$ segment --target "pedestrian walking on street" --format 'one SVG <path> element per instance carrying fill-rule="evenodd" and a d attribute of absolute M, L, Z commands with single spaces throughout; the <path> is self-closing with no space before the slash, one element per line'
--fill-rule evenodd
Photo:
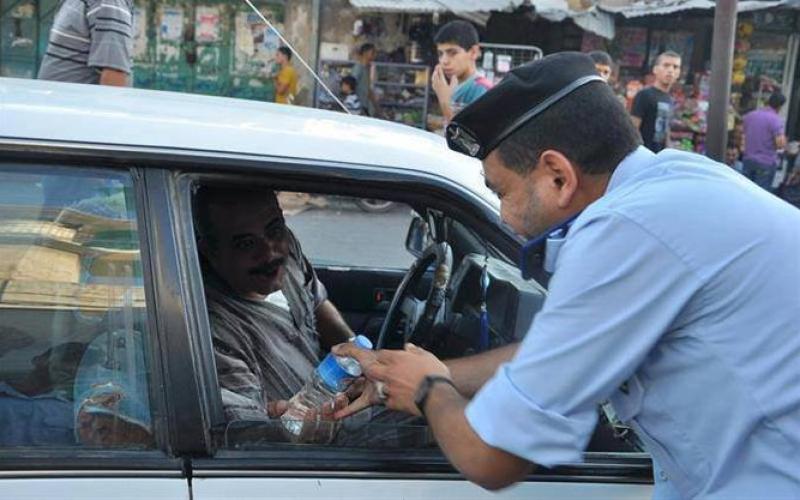
<path fill-rule="evenodd" d="M 40 67 L 38 75 L 38 79 L 77 83 L 123 86 L 131 86 L 133 29 L 132 0 L 64 0 L 55 16 L 50 33 L 48 46 Z"/>
<path fill-rule="evenodd" d="M 275 91 L 275 102 L 283 104 L 293 104 L 296 95 L 298 90 L 298 74 L 291 62 L 292 54 L 291 50 L 287 46 L 282 46 L 277 49 L 275 56 L 275 61 L 280 67 L 278 74 L 274 77 Z"/>
<path fill-rule="evenodd" d="M 672 86 L 677 80 L 680 74 L 681 66 L 681 56 L 674 51 L 667 51 L 657 56 L 653 70 L 655 80 L 653 85 L 638 92 L 634 99 L 631 112 L 634 125 L 639 129 L 644 145 L 653 152 L 658 152 L 667 147 L 669 138 L 669 127 L 672 116 L 673 100 L 669 93 Z"/>
<path fill-rule="evenodd" d="M 377 116 L 378 110 L 375 97 L 372 89 L 371 76 L 371 68 L 376 56 L 377 50 L 374 44 L 370 43 L 365 43 L 358 48 L 357 60 L 353 67 L 351 74 L 356 80 L 356 94 L 361 104 L 364 108 L 368 116 Z"/>
<path fill-rule="evenodd" d="M 768 105 L 750 112 L 743 117 L 744 137 L 743 174 L 764 189 L 771 191 L 773 182 L 778 164 L 778 151 L 784 148 L 786 144 L 786 137 L 784 131 L 784 120 L 780 117 L 779 112 L 787 100 L 781 92 L 776 92 L 769 96 Z"/>

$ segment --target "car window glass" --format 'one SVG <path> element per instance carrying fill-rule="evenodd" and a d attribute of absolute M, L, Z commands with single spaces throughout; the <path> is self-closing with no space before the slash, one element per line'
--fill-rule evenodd
<path fill-rule="evenodd" d="M 414 257 L 406 250 L 405 243 L 408 229 L 413 216 L 411 208 L 404 204 L 384 200 L 290 192 L 281 192 L 279 198 L 287 223 L 302 242 L 304 252 L 314 265 L 350 266 L 405 269 L 414 261 Z"/>
<path fill-rule="evenodd" d="M 147 338 L 141 256 L 131 175 L 117 171 L 0 166 L 0 447 L 47 447 L 152 448 L 152 422 L 148 386 L 148 361 L 144 346 Z"/>

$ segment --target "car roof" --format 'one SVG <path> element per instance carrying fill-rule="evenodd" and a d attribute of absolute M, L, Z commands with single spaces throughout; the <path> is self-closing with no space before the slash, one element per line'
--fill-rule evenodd
<path fill-rule="evenodd" d="M 496 208 L 500 205 L 497 199 L 485 186 L 479 161 L 448 150 L 443 137 L 411 127 L 382 120 L 311 108 L 275 104 L 242 99 L 150 90 L 8 78 L 0 78 L 0 139 L 69 142 L 255 155 L 373 166 L 418 172 L 442 177 L 462 185 Z"/>

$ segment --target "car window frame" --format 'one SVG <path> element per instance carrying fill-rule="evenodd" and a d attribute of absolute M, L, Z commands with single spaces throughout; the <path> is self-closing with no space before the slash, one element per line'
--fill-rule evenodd
<path fill-rule="evenodd" d="M 193 461 L 194 476 L 227 474 L 269 474 L 270 469 L 301 473 L 311 470 L 326 470 L 326 474 L 371 474 L 377 477 L 387 474 L 403 474 L 407 477 L 453 478 L 459 475 L 439 451 L 398 449 L 390 450 L 333 448 L 322 445 L 306 445 L 294 447 L 276 443 L 275 448 L 243 451 L 217 448 L 212 456 Z M 363 174 L 363 169 L 380 168 L 367 165 L 334 165 L 324 162 L 301 162 L 308 172 L 297 172 L 298 161 L 270 159 L 251 166 L 247 157 L 242 164 L 226 155 L 231 164 L 223 166 L 216 162 L 216 172 L 210 173 L 201 168 L 180 170 L 173 175 L 177 194 L 183 208 L 191 207 L 191 190 L 194 183 L 236 181 L 251 186 L 256 182 L 277 190 L 339 194 L 341 190 L 331 190 L 322 183 L 332 175 L 341 176 L 349 174 L 352 182 Z M 587 463 L 566 465 L 550 470 L 541 470 L 531 475 L 533 481 L 574 480 L 598 480 L 602 482 L 648 484 L 653 481 L 649 455 L 642 453 L 606 453 L 590 452 L 585 454 Z M 457 188 L 444 197 L 445 186 L 437 185 L 436 179 L 426 179 L 428 192 L 422 195 L 414 193 L 413 200 L 396 197 L 396 185 L 407 185 L 414 179 L 419 180 L 418 172 L 404 171 L 381 175 L 384 186 L 369 188 L 370 196 L 404 202 L 415 208 L 422 204 L 444 209 L 446 217 L 453 218 L 482 238 L 486 238 L 501 259 L 513 260 L 518 251 L 519 239 L 506 230 L 506 241 L 497 241 L 498 230 L 489 239 L 466 220 L 456 216 L 470 213 L 462 207 L 452 211 L 447 202 L 455 200 L 468 205 L 469 192 Z M 190 250 L 187 243 L 194 238 L 193 230 L 183 235 L 185 258 L 196 260 L 197 249 Z M 496 217 L 476 218 L 479 227 L 500 222 Z M 211 338 L 210 326 L 206 320 L 197 334 Z M 182 214 L 184 232 L 191 227 L 189 211 Z M 206 399 L 220 398 L 217 384 L 207 388 L 216 394 L 207 394 Z M 224 429 L 224 418 L 219 414 L 218 422 L 217 433 Z M 199 261 L 191 274 L 199 278 Z M 203 297 L 202 290 L 193 290 L 192 296 Z M 501 251 L 506 243 L 506 252 Z M 336 168 L 335 175 L 330 169 Z"/>

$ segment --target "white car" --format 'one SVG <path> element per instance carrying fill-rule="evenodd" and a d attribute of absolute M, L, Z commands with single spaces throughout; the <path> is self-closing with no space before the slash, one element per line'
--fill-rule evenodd
<path fill-rule="evenodd" d="M 273 422 L 226 422 L 223 415 L 193 224 L 192 198 L 196 185 L 223 182 L 279 190 L 286 218 L 330 295 L 354 331 L 364 333 L 384 347 L 396 347 L 409 337 L 444 357 L 464 356 L 486 348 L 480 339 L 481 273 L 486 265 L 490 280 L 486 303 L 490 321 L 490 348 L 521 339 L 544 299 L 547 276 L 541 271 L 534 282 L 522 280 L 516 262 L 522 242 L 499 222 L 499 203 L 484 185 L 479 162 L 449 151 L 441 137 L 405 126 L 332 112 L 232 99 L 152 91 L 0 78 L 0 498 L 118 499 L 373 498 L 572 498 L 645 499 L 653 493 L 650 459 L 599 428 L 583 463 L 536 471 L 525 481 L 495 495 L 467 482 L 450 465 L 435 445 L 426 444 L 427 428 L 418 426 L 418 444 L 345 446 L 289 443 L 272 439 Z M 141 424 L 147 436 L 133 436 L 121 422 L 103 427 L 78 417 L 86 393 L 120 410 L 117 417 Z M 363 199 L 393 201 L 391 209 L 382 213 L 360 212 L 353 201 Z M 444 289 L 433 277 L 435 268 L 451 258 L 452 274 Z M 127 395 L 120 400 L 103 391 L 109 384 L 125 386 Z M 441 306 L 426 298 L 438 290 L 445 297 Z M 84 438 L 90 432 L 103 437 L 89 444 Z"/>

